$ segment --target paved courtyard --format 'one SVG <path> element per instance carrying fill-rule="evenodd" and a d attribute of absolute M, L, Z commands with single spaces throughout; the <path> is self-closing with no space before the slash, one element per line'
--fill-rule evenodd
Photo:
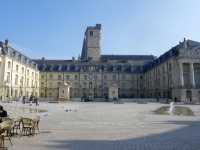
<path fill-rule="evenodd" d="M 20 115 L 24 117 L 29 117 L 38 115 L 42 117 L 40 124 L 40 128 L 41 134 L 32 137 L 24 136 L 21 138 L 17 136 L 12 137 L 13 146 L 10 146 L 9 141 L 5 141 L 5 146 L 10 150 L 78 150 L 144 150 L 200 150 L 200 105 L 179 105 L 182 106 L 187 106 L 194 112 L 196 116 L 183 116 L 161 115 L 155 115 L 150 112 L 162 106 L 167 106 L 167 104 L 152 103 L 144 104 L 129 103 L 121 104 L 115 104 L 107 102 L 88 102 L 80 103 L 82 102 L 60 103 L 47 103 L 43 102 L 38 106 L 30 106 L 25 103 L 24 107 L 38 108 L 49 112 L 34 114 L 16 114 L 10 116 Z"/>

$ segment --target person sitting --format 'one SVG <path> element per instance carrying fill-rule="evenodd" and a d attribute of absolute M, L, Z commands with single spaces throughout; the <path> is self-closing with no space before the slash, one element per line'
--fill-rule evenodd
<path fill-rule="evenodd" d="M 0 106 L 0 117 L 2 118 L 3 117 L 7 117 L 7 111 L 3 110 L 3 106 Z M 0 124 L 2 122 L 1 118 L 0 120 Z"/>

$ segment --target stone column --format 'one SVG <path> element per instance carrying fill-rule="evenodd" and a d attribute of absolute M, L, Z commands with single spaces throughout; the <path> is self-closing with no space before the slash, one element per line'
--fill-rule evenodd
<path fill-rule="evenodd" d="M 192 87 L 195 87 L 194 72 L 194 70 L 193 63 L 190 63 L 190 85 L 191 83 Z"/>
<path fill-rule="evenodd" d="M 179 81 L 180 87 L 184 87 L 183 73 L 183 63 L 181 62 L 179 62 Z"/>

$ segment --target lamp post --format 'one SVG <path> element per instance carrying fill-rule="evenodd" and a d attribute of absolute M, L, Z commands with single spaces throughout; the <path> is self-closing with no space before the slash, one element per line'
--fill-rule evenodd
<path fill-rule="evenodd" d="M 144 95 L 144 99 L 145 97 L 145 86 L 143 89 Z"/>
<path fill-rule="evenodd" d="M 115 98 L 114 97 L 115 91 L 113 91 L 113 101 L 115 101 Z"/>

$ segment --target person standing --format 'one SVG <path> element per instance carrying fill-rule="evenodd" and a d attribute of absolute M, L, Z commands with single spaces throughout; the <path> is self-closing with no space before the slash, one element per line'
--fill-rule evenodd
<path fill-rule="evenodd" d="M 39 106 L 39 99 L 37 97 L 35 98 L 36 106 Z"/>
<path fill-rule="evenodd" d="M 10 94 L 10 103 L 12 103 L 12 96 Z"/>
<path fill-rule="evenodd" d="M 32 104 L 33 96 L 31 95 L 29 100 L 30 104 L 31 106 Z"/>
<path fill-rule="evenodd" d="M 177 101 L 177 97 L 175 95 L 175 104 Z"/>
<path fill-rule="evenodd" d="M 26 97 L 24 95 L 22 102 L 22 104 L 25 104 L 26 102 Z"/>
<path fill-rule="evenodd" d="M 159 102 L 159 96 L 157 96 L 157 102 Z"/>

